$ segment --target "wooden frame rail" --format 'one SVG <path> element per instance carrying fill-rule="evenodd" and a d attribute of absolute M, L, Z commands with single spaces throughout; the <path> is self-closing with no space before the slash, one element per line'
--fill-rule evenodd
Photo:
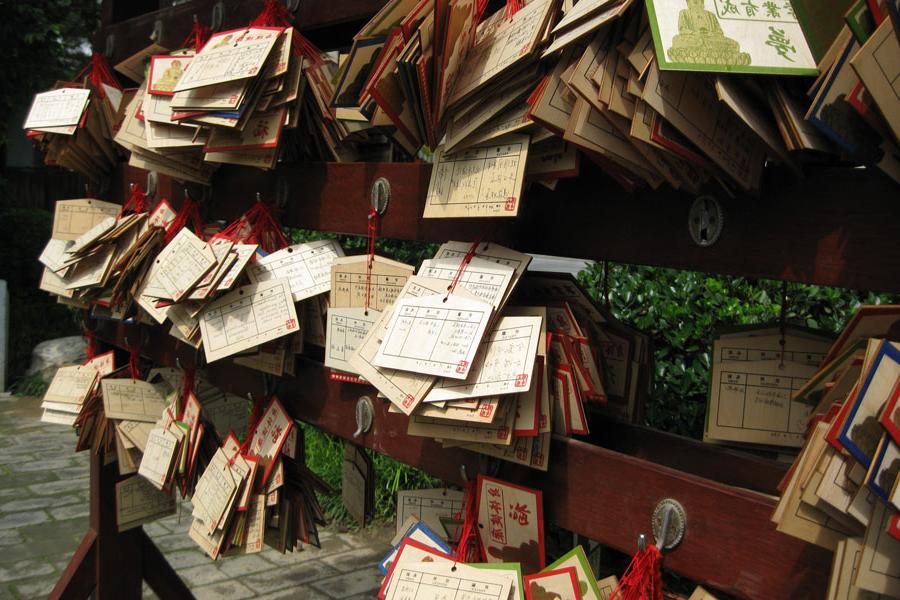
<path fill-rule="evenodd" d="M 550 453 L 550 467 L 547 474 L 502 462 L 500 476 L 545 490 L 546 517 L 561 527 L 629 553 L 634 551 L 637 533 L 650 531 L 650 516 L 657 502 L 665 497 L 675 498 L 686 508 L 688 528 L 684 542 L 666 558 L 666 566 L 691 579 L 742 598 L 765 599 L 788 597 L 795 599 L 824 597 L 830 565 L 830 553 L 777 532 L 770 520 L 776 501 L 768 495 L 729 485 L 578 440 L 554 436 Z M 466 465 L 469 475 L 478 472 L 478 454 L 458 449 L 443 449 L 431 439 L 406 436 L 406 416 L 388 413 L 386 403 L 377 403 L 372 430 L 354 439 L 356 399 L 375 392 L 369 387 L 331 381 L 321 363 L 301 358 L 295 376 L 280 377 L 277 393 L 293 416 L 320 429 L 419 468 L 445 480 L 460 484 L 460 465 Z M 195 365 L 196 351 L 156 328 L 107 322 L 98 325 L 98 338 L 123 349 L 125 336 L 144 340 L 140 353 L 159 365 Z M 225 390 L 242 395 L 264 393 L 261 373 L 222 361 L 204 367 L 211 382 Z M 704 469 L 733 472 L 735 478 L 754 460 L 710 449 Z M 749 476 L 771 485 L 779 471 L 757 462 L 757 473 Z M 670 444 L 678 452 L 677 436 L 662 434 L 658 448 Z"/>
<path fill-rule="evenodd" d="M 669 189 L 628 194 L 591 166 L 583 166 L 581 177 L 561 181 L 554 193 L 537 185 L 525 191 L 520 217 L 513 219 L 421 219 L 431 167 L 422 163 L 303 163 L 282 165 L 274 174 L 256 169 L 227 166 L 215 174 L 207 211 L 216 218 L 233 219 L 249 207 L 258 192 L 263 199 L 274 200 L 277 188 L 287 189 L 287 203 L 282 221 L 285 226 L 365 235 L 371 185 L 381 176 L 391 183 L 391 198 L 385 215 L 380 219 L 380 237 L 432 242 L 483 239 L 504 243 L 522 251 L 788 281 L 898 293 L 900 289 L 900 258 L 895 241 L 900 239 L 900 220 L 896 219 L 897 185 L 874 170 L 835 168 L 820 169 L 799 181 L 772 170 L 764 183 L 765 197 L 722 198 L 726 227 L 714 246 L 699 248 L 691 239 L 686 225 L 693 196 Z M 115 197 L 124 197 L 129 183 L 146 181 L 147 172 L 127 166 L 114 186 Z M 183 196 L 182 187 L 161 175 L 157 195 L 179 201 Z M 199 186 L 190 186 L 197 198 L 203 194 Z"/>
<path fill-rule="evenodd" d="M 161 35 L 154 41 L 174 50 L 191 32 L 194 14 L 205 25 L 211 25 L 214 6 L 222 6 L 222 22 L 217 30 L 226 30 L 246 26 L 260 11 L 263 5 L 260 0 L 190 0 L 174 6 L 165 7 L 116 22 L 115 18 L 118 4 L 123 4 L 112 0 L 104 0 L 101 6 L 101 16 L 102 26 L 95 38 L 95 48 L 105 49 L 108 36 L 112 35 L 112 52 L 108 59 L 112 65 L 134 54 L 151 43 L 150 36 L 158 22 L 162 22 Z M 323 49 L 335 48 L 334 40 L 345 40 L 349 47 L 349 41 L 363 23 L 383 6 L 385 0 L 341 0 L 339 9 L 331 2 L 300 2 L 295 15 L 296 26 L 316 44 Z"/>

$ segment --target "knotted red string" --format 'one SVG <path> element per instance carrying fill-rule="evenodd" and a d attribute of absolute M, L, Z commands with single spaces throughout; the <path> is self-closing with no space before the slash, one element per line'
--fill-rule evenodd
<path fill-rule="evenodd" d="M 123 89 L 110 68 L 103 54 L 94 52 L 91 59 L 74 78 L 74 81 L 80 81 L 83 77 L 87 76 L 88 80 L 101 98 L 106 98 L 106 92 L 101 84 L 105 84 L 120 90 Z"/>
<path fill-rule="evenodd" d="M 367 265 L 365 303 L 365 314 L 368 315 L 368 310 L 370 306 L 371 290 L 371 282 L 375 253 L 375 245 L 377 229 L 377 218 L 378 214 L 376 208 L 370 208 L 368 215 L 367 230 L 367 255 L 368 253 Z"/>
<path fill-rule="evenodd" d="M 237 457 L 245 454 L 249 449 L 259 423 L 263 415 L 264 408 L 271 401 L 271 397 L 265 398 L 252 396 L 252 408 L 248 420 L 248 426 L 247 433 L 241 445 L 236 453 L 229 460 L 229 466 L 234 464 Z"/>
<path fill-rule="evenodd" d="M 129 374 L 133 381 L 140 377 L 140 368 L 139 347 L 136 345 L 129 345 Z"/>
<path fill-rule="evenodd" d="M 203 222 L 201 217 L 198 204 L 187 194 L 183 203 L 172 222 L 167 226 L 164 240 L 166 244 L 170 243 L 182 228 L 190 222 L 193 230 L 197 236 L 202 238 L 203 230 Z"/>
<path fill-rule="evenodd" d="M 478 507 L 476 501 L 477 480 L 467 480 L 464 487 L 463 508 L 464 517 L 457 546 L 455 550 L 454 557 L 457 561 L 467 563 L 477 563 L 484 562 L 478 537 Z"/>
<path fill-rule="evenodd" d="M 182 421 L 186 412 L 188 397 L 194 391 L 196 369 L 193 367 L 185 369 L 182 369 L 182 378 L 181 401 L 176 421 Z"/>
<path fill-rule="evenodd" d="M 294 17 L 287 5 L 277 0 L 264 0 L 264 6 L 261 12 L 250 22 L 249 27 L 292 27 Z M 292 49 L 295 56 L 301 56 L 314 66 L 318 67 L 324 64 L 321 51 L 304 36 L 296 30 L 292 33 Z"/>
<path fill-rule="evenodd" d="M 661 569 L 662 555 L 658 548 L 651 544 L 644 550 L 637 553 L 629 564 L 612 595 L 609 600 L 662 600 L 662 587 Z"/>
<path fill-rule="evenodd" d="M 129 198 L 123 206 L 118 215 L 117 218 L 122 218 L 129 211 L 135 214 L 145 212 L 146 208 L 146 194 L 141 190 L 139 186 L 135 184 L 131 184 L 131 194 Z"/>
<path fill-rule="evenodd" d="M 481 243 L 479 239 L 471 245 L 470 248 L 464 256 L 453 279 L 448 287 L 447 295 L 445 300 L 452 294 L 466 268 L 474 257 L 478 246 Z"/>
<path fill-rule="evenodd" d="M 212 35 L 212 30 L 198 21 L 195 16 L 195 19 L 190 32 L 181 45 L 182 48 L 186 48 L 193 47 L 196 52 L 199 52 Z"/>
<path fill-rule="evenodd" d="M 289 245 L 287 240 L 283 233 L 281 227 L 270 206 L 260 201 L 253 207 L 256 209 L 255 219 L 251 219 L 252 224 L 247 240 L 251 243 L 258 243 L 265 251 L 270 253 L 286 247 Z"/>
<path fill-rule="evenodd" d="M 524 0 L 506 0 L 505 12 L 507 19 L 511 20 L 518 11 L 524 7 Z"/>

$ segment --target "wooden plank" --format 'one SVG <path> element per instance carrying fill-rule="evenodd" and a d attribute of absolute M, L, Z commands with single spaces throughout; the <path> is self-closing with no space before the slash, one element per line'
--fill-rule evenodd
<path fill-rule="evenodd" d="M 650 533 L 650 517 L 657 502 L 667 496 L 682 502 L 688 514 L 688 532 L 683 544 L 666 558 L 666 567 L 686 577 L 742 598 L 820 598 L 824 595 L 831 556 L 823 550 L 776 532 L 770 519 L 776 501 L 770 496 L 731 486 L 577 440 L 555 436 L 550 453 L 551 464 L 547 475 L 501 462 L 500 477 L 544 489 L 547 519 L 566 529 L 629 553 L 633 552 L 638 533 Z M 330 381 L 320 363 L 304 359 L 298 362 L 296 377 L 280 377 L 277 392 L 293 415 L 331 434 L 350 440 L 355 427 L 354 410 L 358 396 L 375 394 L 371 388 Z M 384 402 L 377 402 L 373 430 L 353 441 L 446 480 L 460 483 L 459 464 L 466 464 L 469 475 L 477 472 L 478 455 L 456 449 L 444 450 L 430 440 L 406 435 L 406 416 L 388 413 Z M 236 394 L 263 393 L 263 377 L 257 372 L 236 366 L 225 360 L 206 366 L 209 380 Z M 193 365 L 196 352 L 157 329 L 151 329 L 141 352 L 158 364 L 174 366 L 178 357 L 183 365 Z M 103 323 L 98 328 L 99 337 L 122 348 L 125 335 L 138 336 L 133 327 Z M 708 458 L 723 462 L 722 470 L 728 468 L 728 456 L 711 449 Z"/>
<path fill-rule="evenodd" d="M 104 49 L 106 36 L 111 33 L 115 36 L 115 48 L 109 63 L 113 64 L 131 55 L 150 44 L 149 36 L 157 19 L 162 21 L 162 35 L 158 43 L 173 49 L 185 39 L 191 30 L 194 15 L 207 26 L 211 23 L 213 7 L 219 0 L 194 0 L 148 12 L 145 7 L 138 9 L 125 7 L 131 3 L 118 0 L 108 10 L 104 4 L 102 26 L 95 39 L 95 47 Z M 333 4 L 322 2 L 301 2 L 295 17 L 296 26 L 324 49 L 336 48 L 338 43 L 349 47 L 352 35 L 362 23 L 381 8 L 385 0 L 342 0 L 338 11 Z M 244 27 L 260 12 L 263 6 L 262 2 L 230 0 L 222 3 L 224 7 L 222 30 Z M 357 23 L 357 28 L 346 31 L 341 25 L 350 22 Z M 340 37 L 333 35 L 329 28 L 342 32 Z"/>
<path fill-rule="evenodd" d="M 286 166 L 273 174 L 250 168 L 226 166 L 214 176 L 213 209 L 217 218 L 232 219 L 248 208 L 258 194 L 271 202 L 280 179 L 287 182 L 288 200 L 282 223 L 289 226 L 364 235 L 371 185 L 379 177 L 387 177 L 392 187 L 390 206 L 380 222 L 379 237 L 435 242 L 483 239 L 508 244 L 522 251 L 666 267 L 755 278 L 765 278 L 900 293 L 900 253 L 896 253 L 896 240 L 900 238 L 900 221 L 895 218 L 896 184 L 874 170 L 823 169 L 802 180 L 781 179 L 777 173 L 768 173 L 764 197 L 720 198 L 725 210 L 725 229 L 715 246 L 698 248 L 689 237 L 686 220 L 693 197 L 668 189 L 627 194 L 590 166 L 580 178 L 562 181 L 555 193 L 535 185 L 525 193 L 521 215 L 516 219 L 453 219 L 425 220 L 421 217 L 431 166 L 421 163 L 304 163 Z M 127 168 L 119 185 L 126 190 L 127 182 L 147 179 L 138 169 Z"/>

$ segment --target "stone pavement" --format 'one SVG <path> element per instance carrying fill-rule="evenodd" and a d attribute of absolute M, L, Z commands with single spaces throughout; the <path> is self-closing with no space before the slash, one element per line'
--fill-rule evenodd
<path fill-rule="evenodd" d="M 0 600 L 43 598 L 49 593 L 87 529 L 88 501 L 88 457 L 86 453 L 74 453 L 75 435 L 69 427 L 40 423 L 39 399 L 0 396 Z M 178 514 L 144 527 L 198 599 L 293 598 L 304 600 L 358 600 L 375 597 L 381 576 L 374 564 L 385 555 L 393 531 L 388 526 L 351 534 L 338 532 L 330 528 L 320 532 L 322 549 L 309 547 L 298 553 L 282 555 L 268 547 L 261 553 L 212 561 L 187 537 L 190 520 L 190 504 L 182 503 Z M 145 585 L 145 598 L 155 597 Z"/>

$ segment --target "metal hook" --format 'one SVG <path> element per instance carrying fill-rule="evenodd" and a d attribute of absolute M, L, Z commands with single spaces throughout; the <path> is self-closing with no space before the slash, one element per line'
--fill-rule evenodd
<path fill-rule="evenodd" d="M 644 534 L 639 534 L 638 539 L 638 549 L 641 553 L 642 552 L 646 550 L 647 542 L 647 536 Z"/>
<path fill-rule="evenodd" d="M 659 537 L 656 541 L 657 548 L 664 549 L 668 538 L 668 533 L 671 521 L 671 516 L 674 509 L 670 506 L 667 506 L 664 511 L 662 523 L 660 530 Z"/>
<path fill-rule="evenodd" d="M 260 192 L 256 192 L 256 200 L 257 202 L 261 202 L 261 196 Z"/>
<path fill-rule="evenodd" d="M 195 12 L 192 16 L 192 20 L 194 24 L 198 23 L 198 16 Z"/>
<path fill-rule="evenodd" d="M 467 483 L 469 480 L 467 473 L 467 468 L 465 464 L 461 464 L 460 467 L 460 475 L 463 482 L 463 483 Z"/>
<path fill-rule="evenodd" d="M 175 360 L 176 366 L 178 369 L 183 370 L 183 369 L 180 358 L 176 356 Z"/>

